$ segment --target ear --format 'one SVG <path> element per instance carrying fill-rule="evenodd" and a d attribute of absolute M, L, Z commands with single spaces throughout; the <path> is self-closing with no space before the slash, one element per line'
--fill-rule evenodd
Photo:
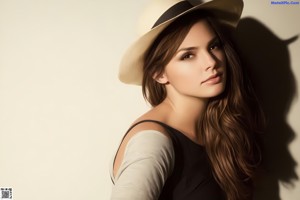
<path fill-rule="evenodd" d="M 169 82 L 167 77 L 165 73 L 162 74 L 158 76 L 157 75 L 156 73 L 153 77 L 154 80 L 161 84 L 167 84 Z"/>

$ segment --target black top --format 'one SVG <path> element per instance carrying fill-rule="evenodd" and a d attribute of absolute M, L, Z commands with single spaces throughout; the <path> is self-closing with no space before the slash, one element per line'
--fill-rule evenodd
<path fill-rule="evenodd" d="M 211 167 L 204 147 L 196 143 L 191 140 L 181 132 L 161 122 L 152 120 L 143 120 L 133 125 L 129 130 L 138 124 L 145 122 L 153 122 L 159 124 L 164 127 L 171 139 L 173 143 L 175 156 L 175 162 L 173 171 L 171 175 L 167 180 L 162 190 L 159 200 L 225 200 L 225 194 L 219 186 L 215 180 L 213 176 Z"/>

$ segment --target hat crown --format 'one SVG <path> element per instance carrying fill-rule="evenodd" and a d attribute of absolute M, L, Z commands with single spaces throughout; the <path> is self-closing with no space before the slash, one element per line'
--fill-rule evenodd
<path fill-rule="evenodd" d="M 138 24 L 138 33 L 139 35 L 143 35 L 157 25 L 164 22 L 189 9 L 200 4 L 206 3 L 211 1 L 213 0 L 151 0 L 144 11 L 142 16 L 140 18 Z M 218 0 L 221 1 L 223 0 Z"/>
<path fill-rule="evenodd" d="M 143 12 L 143 13 L 139 19 L 138 24 L 138 35 L 143 35 L 153 28 L 152 27 L 155 23 L 164 12 L 176 4 L 183 1 L 184 0 L 151 0 L 144 11 Z"/>

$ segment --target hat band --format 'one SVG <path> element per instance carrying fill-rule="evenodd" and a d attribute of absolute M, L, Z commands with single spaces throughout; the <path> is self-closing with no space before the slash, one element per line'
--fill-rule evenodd
<path fill-rule="evenodd" d="M 182 1 L 175 4 L 163 13 L 155 23 L 152 28 L 152 29 L 168 20 L 173 18 L 182 13 L 192 8 L 193 6 L 187 1 Z"/>

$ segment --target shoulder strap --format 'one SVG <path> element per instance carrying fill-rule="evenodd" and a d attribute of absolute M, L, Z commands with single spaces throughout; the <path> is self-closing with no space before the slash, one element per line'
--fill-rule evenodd
<path fill-rule="evenodd" d="M 156 120 L 152 120 L 148 119 L 146 120 L 142 120 L 137 122 L 130 127 L 125 134 L 121 142 L 121 144 L 124 138 L 125 138 L 129 131 L 133 129 L 133 128 L 139 124 L 146 122 L 152 122 L 158 124 L 163 127 L 166 131 L 166 132 L 172 141 L 175 149 L 176 144 L 175 146 L 177 140 L 175 135 L 171 133 L 177 129 L 175 129 L 168 125 L 162 122 Z"/>
<path fill-rule="evenodd" d="M 164 128 L 168 130 L 170 127 L 163 123 L 159 121 L 153 120 L 142 120 L 138 122 L 137 122 L 130 127 L 127 131 L 124 137 L 129 133 L 127 132 L 130 132 L 133 128 L 139 124 L 146 122 L 152 122 L 160 125 Z"/>

